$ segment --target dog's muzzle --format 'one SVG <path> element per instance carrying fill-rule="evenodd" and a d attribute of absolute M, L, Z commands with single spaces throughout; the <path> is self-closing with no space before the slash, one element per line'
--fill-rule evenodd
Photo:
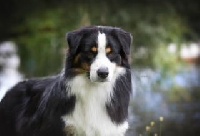
<path fill-rule="evenodd" d="M 108 73 L 108 68 L 101 68 L 97 70 L 97 74 L 99 78 L 104 79 L 108 77 L 109 71 Z"/>
<path fill-rule="evenodd" d="M 97 74 L 100 81 L 102 81 L 106 80 L 107 76 L 108 78 L 109 73 L 108 68 L 104 67 L 103 68 L 99 68 L 97 71 Z"/>

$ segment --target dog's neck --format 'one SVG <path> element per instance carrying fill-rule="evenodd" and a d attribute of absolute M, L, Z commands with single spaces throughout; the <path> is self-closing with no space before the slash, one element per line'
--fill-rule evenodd
<path fill-rule="evenodd" d="M 84 75 L 80 75 L 75 77 L 68 83 L 70 90 L 70 91 L 68 95 L 75 95 L 76 97 L 76 102 L 74 110 L 70 115 L 67 115 L 63 116 L 63 119 L 67 128 L 71 128 L 74 127 L 74 133 L 78 135 L 91 136 L 95 135 L 99 135 L 104 136 L 102 135 L 118 134 L 118 132 L 121 128 L 123 132 L 119 132 L 121 133 L 125 132 L 128 126 L 127 122 L 124 122 L 124 124 L 119 126 L 113 123 L 108 115 L 106 108 L 106 104 L 110 102 L 112 98 L 113 92 L 113 88 L 115 83 L 115 79 L 113 82 L 101 82 L 103 83 L 92 82 Z"/>
<path fill-rule="evenodd" d="M 88 101 L 91 97 L 98 97 L 95 99 L 100 99 L 102 101 L 106 102 L 112 95 L 112 89 L 115 83 L 116 82 L 91 82 L 86 75 L 82 74 L 75 77 L 70 81 L 69 80 L 68 84 L 70 87 L 70 92 L 73 96 L 74 95 L 80 99 Z"/>

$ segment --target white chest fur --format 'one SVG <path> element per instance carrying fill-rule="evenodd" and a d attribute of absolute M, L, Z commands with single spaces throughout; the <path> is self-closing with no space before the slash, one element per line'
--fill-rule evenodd
<path fill-rule="evenodd" d="M 71 126 L 75 127 L 75 135 L 78 136 L 123 136 L 125 132 L 128 127 L 128 123 L 126 121 L 122 124 L 118 125 L 111 121 L 111 120 L 106 111 L 106 107 L 105 106 L 106 102 L 109 102 L 112 95 L 113 83 L 109 82 L 101 83 L 92 83 L 94 84 L 89 83 L 85 77 L 86 76 L 76 76 L 70 83 L 69 81 L 69 85 L 71 88 L 71 93 L 75 95 L 76 97 L 76 103 L 74 111 L 69 115 L 66 115 L 62 117 L 67 127 L 67 126 Z"/>

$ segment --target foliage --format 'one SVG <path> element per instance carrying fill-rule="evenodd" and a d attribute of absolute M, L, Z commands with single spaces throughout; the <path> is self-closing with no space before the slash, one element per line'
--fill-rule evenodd
<path fill-rule="evenodd" d="M 38 76 L 44 76 L 60 72 L 62 68 L 67 48 L 66 37 L 66 33 L 73 30 L 84 26 L 93 25 L 108 25 L 120 27 L 132 33 L 133 37 L 132 55 L 132 66 L 136 69 L 143 70 L 149 67 L 160 74 L 160 80 L 151 86 L 144 86 L 136 97 L 132 106 L 135 114 L 140 122 L 133 122 L 133 126 L 142 125 L 146 122 L 152 121 L 153 117 L 165 112 L 166 105 L 165 100 L 171 103 L 178 103 L 194 101 L 199 103 L 199 87 L 193 88 L 191 92 L 173 84 L 170 86 L 169 84 L 174 83 L 172 76 L 174 76 L 184 65 L 179 59 L 178 52 L 174 54 L 170 53 L 167 48 L 170 43 L 174 43 L 179 44 L 197 37 L 198 32 L 200 32 L 199 18 L 199 5 L 200 1 L 190 0 L 191 1 L 183 0 L 156 0 L 152 1 L 146 0 L 121 0 L 117 1 L 113 0 L 104 0 L 100 1 L 94 0 L 30 0 L 9 0 L 5 1 L 0 1 L 0 41 L 7 40 L 14 40 L 18 45 L 22 64 L 20 69 L 27 77 Z M 173 125 L 169 123 L 168 135 L 173 135 L 169 132 L 177 131 L 175 127 L 182 125 Z M 163 83 L 168 85 L 163 89 Z M 187 127 L 195 123 L 188 123 Z M 136 82 L 141 82 L 139 77 Z M 165 97 L 163 98 L 160 93 L 163 93 Z M 137 132 L 143 132 L 143 128 Z M 180 132 L 184 133 L 183 129 L 180 129 Z M 148 106 L 154 102 L 154 105 Z M 147 102 L 147 97 L 149 98 Z"/>
<path fill-rule="evenodd" d="M 60 0 L 59 2 L 52 0 L 48 1 L 44 0 L 32 0 L 28 2 L 24 0 L 20 0 L 22 4 L 17 3 L 13 0 L 11 0 L 11 4 L 15 3 L 14 10 L 9 14 L 11 19 L 16 21 L 16 23 L 13 27 L 11 24 L 7 27 L 12 27 L 8 31 L 10 34 L 12 40 L 16 41 L 19 46 L 20 53 L 22 60 L 22 71 L 31 76 L 43 76 L 57 71 L 61 68 L 63 60 L 63 51 L 66 46 L 65 36 L 67 32 L 87 25 L 108 25 L 121 27 L 129 31 L 133 34 L 133 45 L 132 49 L 133 65 L 139 67 L 163 68 L 162 70 L 169 70 L 174 68 L 168 65 L 166 69 L 165 64 L 159 62 L 162 57 L 158 56 L 166 53 L 159 53 L 160 46 L 167 46 L 170 42 L 178 43 L 184 40 L 184 35 L 188 33 L 188 27 L 182 18 L 177 14 L 172 5 L 166 2 L 160 2 L 159 6 L 152 2 L 145 1 L 141 2 L 133 1 L 120 1 L 116 3 L 112 0 L 96 2 L 97 1 L 82 1 L 76 0 L 76 2 Z M 141 47 L 147 50 L 144 54 L 137 56 Z M 46 69 L 47 65 L 49 69 Z"/>

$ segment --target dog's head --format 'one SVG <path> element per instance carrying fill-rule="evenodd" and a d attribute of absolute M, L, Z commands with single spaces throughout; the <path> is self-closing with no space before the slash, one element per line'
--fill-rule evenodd
<path fill-rule="evenodd" d="M 68 59 L 67 64 L 67 69 L 72 69 L 77 74 L 84 74 L 89 77 L 90 81 L 95 82 L 104 82 L 111 81 L 114 76 L 119 73 L 120 69 L 130 68 L 129 60 L 130 52 L 130 47 L 132 39 L 131 34 L 119 28 L 114 27 L 96 26 L 91 27 L 86 27 L 79 30 L 74 31 L 67 34 L 67 39 L 69 47 Z"/>

